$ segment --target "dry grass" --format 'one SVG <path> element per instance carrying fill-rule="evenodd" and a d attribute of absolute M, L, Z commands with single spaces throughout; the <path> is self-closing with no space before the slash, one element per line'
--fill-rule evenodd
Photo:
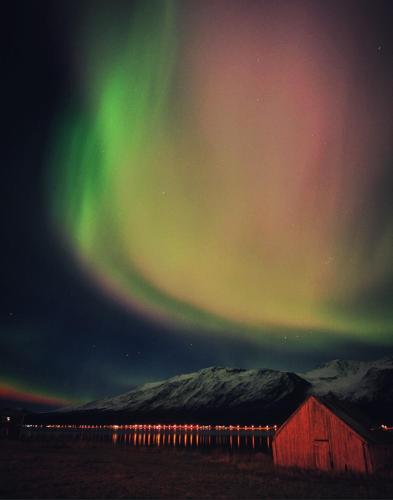
<path fill-rule="evenodd" d="M 155 448 L 114 447 L 110 444 L 82 442 L 77 443 L 0 441 L 0 498 L 216 498 L 391 498 L 393 494 L 393 477 L 377 478 L 334 478 L 290 471 L 277 473 L 269 456 L 262 453 L 230 453 L 217 449 L 208 451 Z"/>

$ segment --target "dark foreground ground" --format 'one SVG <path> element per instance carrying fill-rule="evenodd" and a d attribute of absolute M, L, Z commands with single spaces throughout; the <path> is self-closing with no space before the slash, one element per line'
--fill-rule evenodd
<path fill-rule="evenodd" d="M 364 478 L 354 477 L 340 478 L 301 473 L 275 472 L 270 456 L 260 453 L 230 453 L 221 450 L 201 451 L 148 448 L 114 447 L 110 444 L 90 443 L 28 442 L 0 440 L 0 498 L 216 498 L 239 498 L 243 499 L 264 498 L 393 498 L 393 474 L 384 477 Z"/>

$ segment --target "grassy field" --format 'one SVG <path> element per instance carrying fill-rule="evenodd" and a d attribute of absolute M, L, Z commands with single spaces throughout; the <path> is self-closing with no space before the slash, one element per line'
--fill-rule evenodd
<path fill-rule="evenodd" d="M 270 456 L 262 453 L 230 453 L 217 449 L 208 451 L 155 448 L 114 447 L 110 444 L 92 443 L 29 442 L 0 440 L 0 498 L 216 498 L 242 498 L 246 499 L 261 498 L 393 498 L 393 475 L 372 478 L 346 477 L 330 477 L 308 473 L 278 472 L 274 469 Z"/>

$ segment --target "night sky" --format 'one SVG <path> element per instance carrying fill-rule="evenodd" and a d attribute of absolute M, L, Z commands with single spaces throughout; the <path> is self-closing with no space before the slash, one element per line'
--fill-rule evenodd
<path fill-rule="evenodd" d="M 393 354 L 393 209 L 392 205 L 393 115 L 393 5 L 391 1 L 234 1 L 60 2 L 54 1 L 8 2 L 3 11 L 3 139 L 1 198 L 2 240 L 0 367 L 0 398 L 40 409 L 122 393 L 135 385 L 214 365 L 303 371 L 332 358 L 371 359 Z"/>

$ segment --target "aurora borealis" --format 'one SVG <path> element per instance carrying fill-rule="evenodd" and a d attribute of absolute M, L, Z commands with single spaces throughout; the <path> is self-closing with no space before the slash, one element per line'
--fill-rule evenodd
<path fill-rule="evenodd" d="M 391 200 L 393 147 L 393 66 L 392 3 L 388 0 L 183 0 L 83 0 L 76 2 L 25 2 L 23 13 L 10 3 L 6 8 L 8 48 L 3 126 L 7 144 L 3 165 L 2 213 L 4 217 L 2 256 L 3 269 L 0 332 L 0 400 L 15 400 L 49 407 L 119 393 L 138 383 L 156 380 L 213 365 L 300 370 L 334 358 L 370 359 L 393 353 L 393 209 Z"/>
<path fill-rule="evenodd" d="M 376 293 L 392 279 L 393 217 L 386 213 L 376 226 L 372 202 L 379 194 L 391 162 L 391 116 L 386 114 L 387 81 L 370 82 L 358 68 L 351 37 L 335 22 L 324 19 L 319 5 L 308 2 L 257 3 L 217 2 L 182 6 L 180 2 L 164 1 L 138 6 L 125 37 L 104 39 L 106 53 L 97 57 L 90 43 L 85 55 L 92 60 L 84 74 L 84 116 L 71 118 L 54 161 L 60 172 L 54 182 L 56 221 L 82 265 L 108 294 L 158 320 L 198 330 L 222 329 L 263 338 L 266 329 L 286 328 L 290 334 L 303 328 L 336 333 L 345 336 L 373 336 L 374 341 L 391 339 L 392 314 L 365 307 L 364 297 Z"/>
<path fill-rule="evenodd" d="M 23 401 L 29 404 L 33 404 L 47 406 L 64 406 L 68 404 L 70 400 L 59 398 L 50 394 L 46 394 L 39 390 L 38 391 L 33 387 L 21 386 L 19 381 L 0 381 L 0 400 L 17 401 Z"/>

